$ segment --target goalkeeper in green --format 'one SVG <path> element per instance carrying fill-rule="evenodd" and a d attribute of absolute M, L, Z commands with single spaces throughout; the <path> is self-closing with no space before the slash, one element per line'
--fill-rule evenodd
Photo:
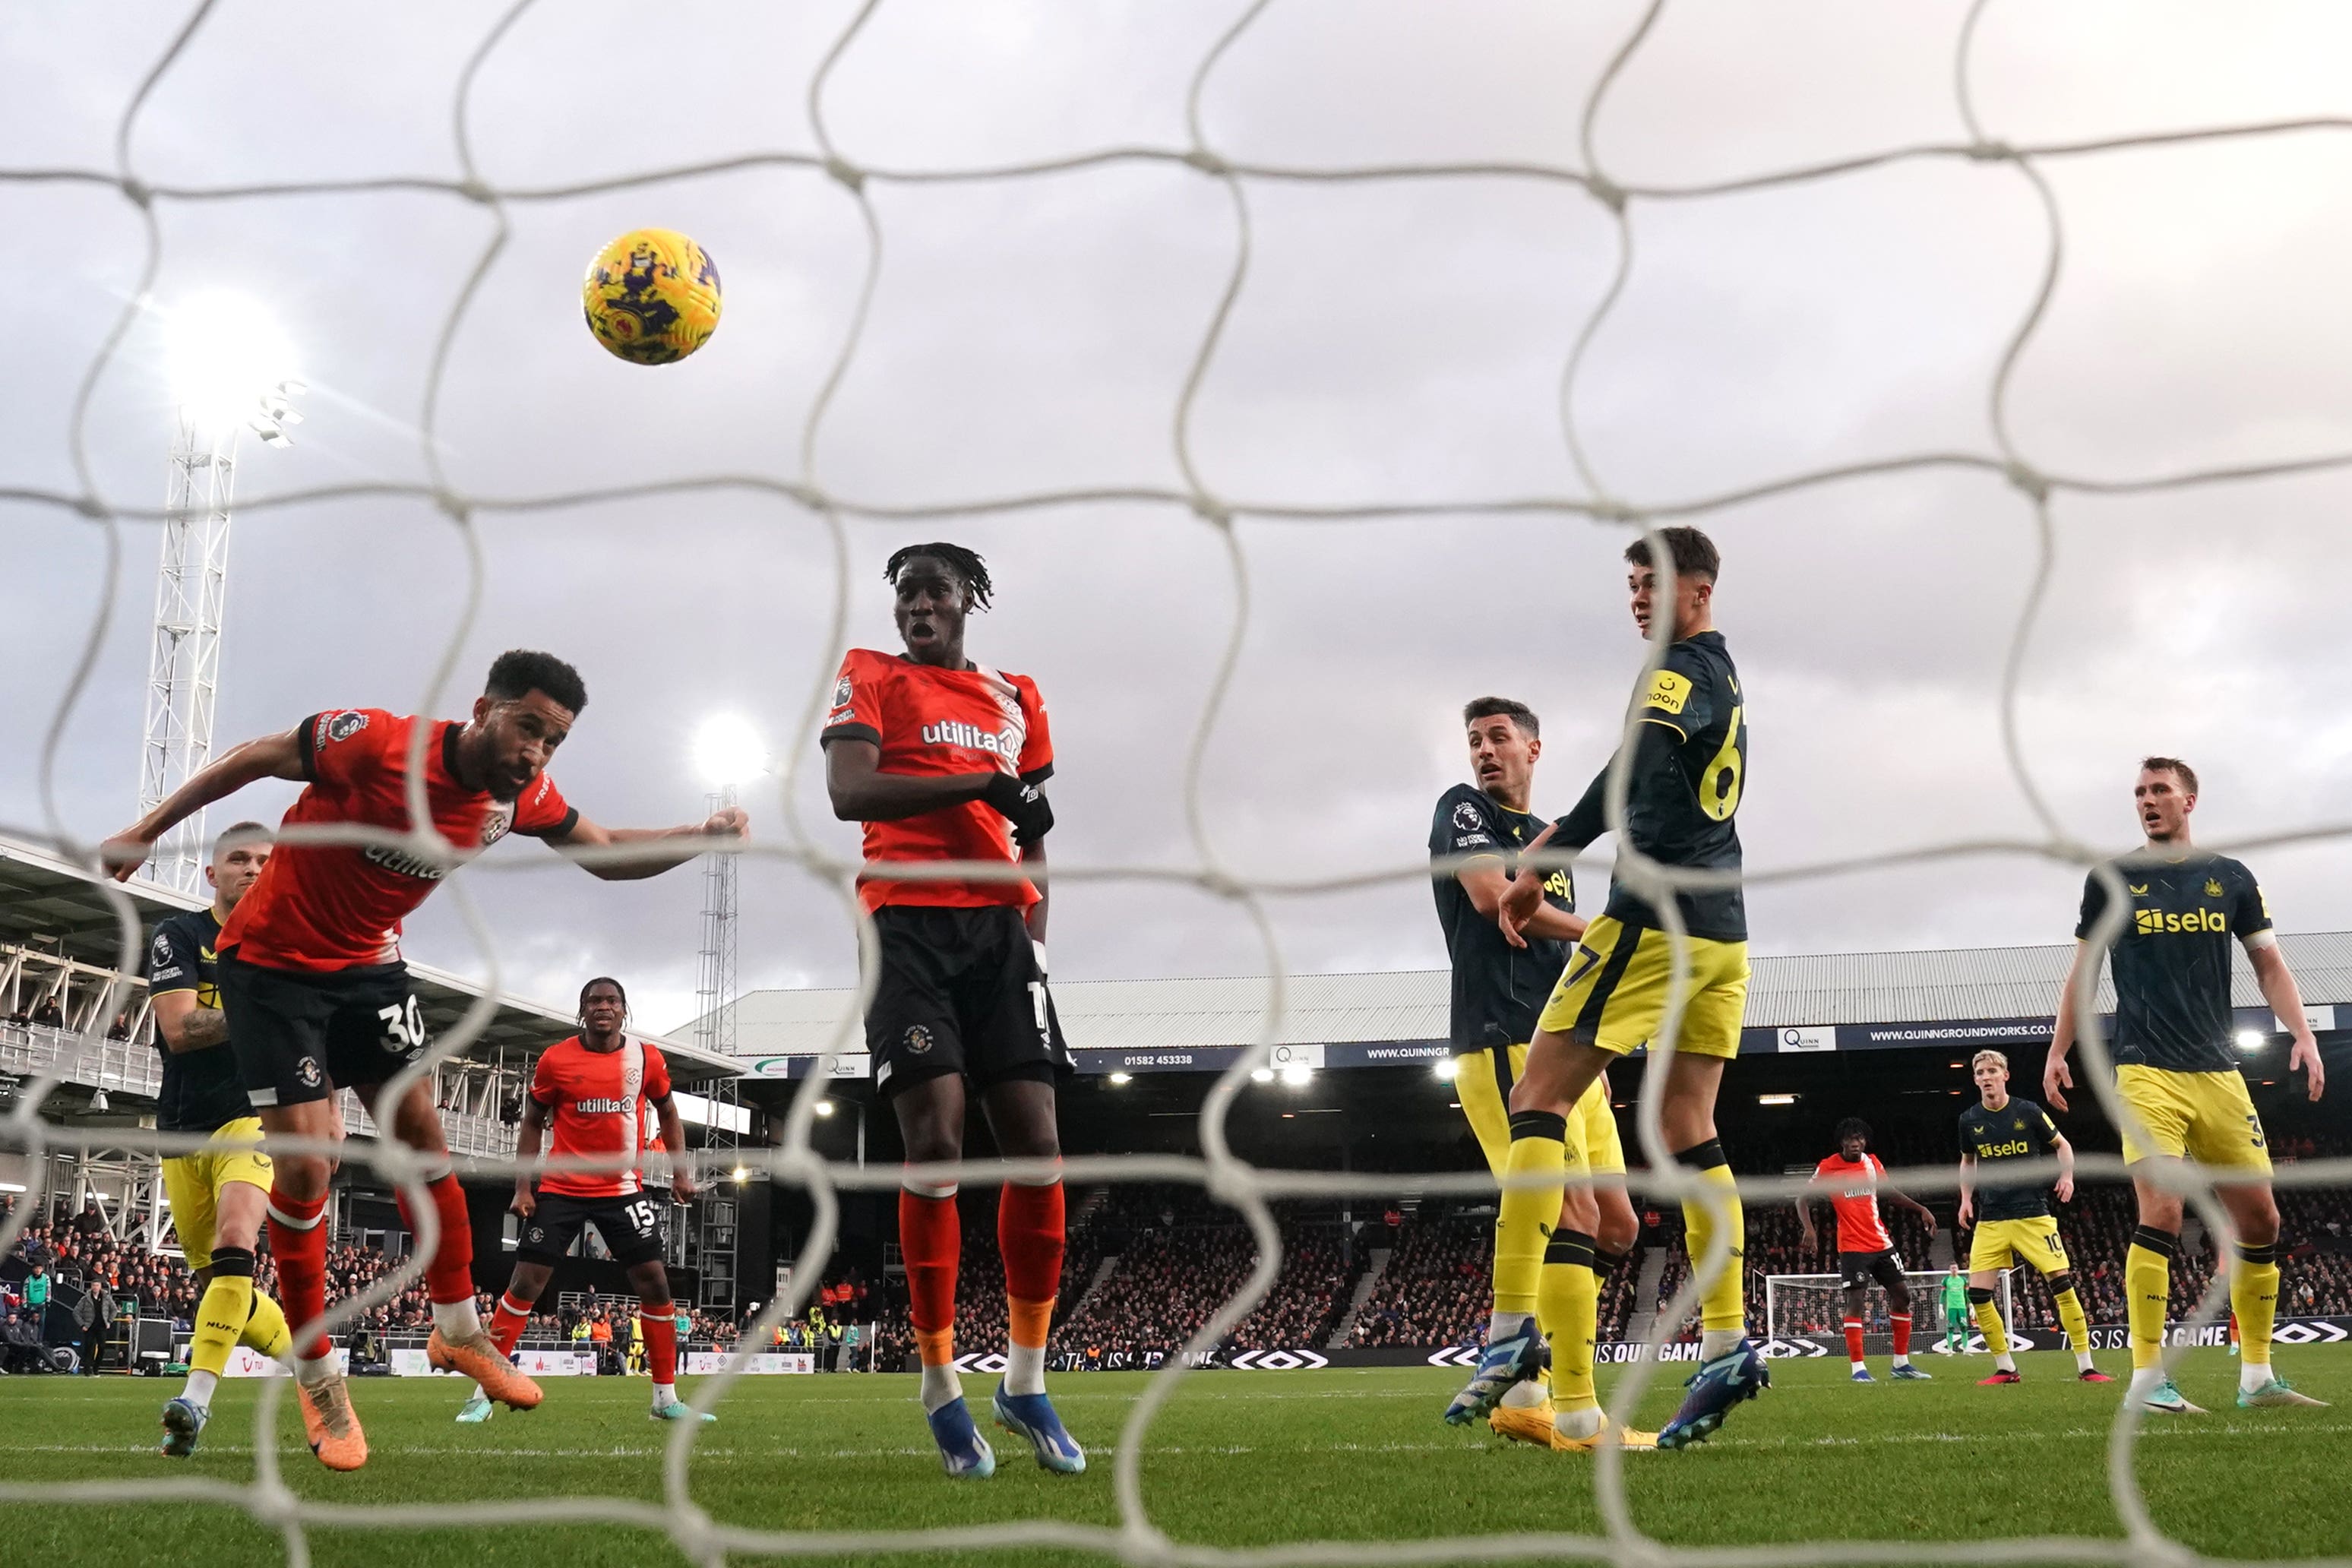
<path fill-rule="evenodd" d="M 1966 1331 L 1970 1316 L 1967 1279 L 1956 1260 L 1950 1267 L 1943 1281 L 1942 1295 L 1945 1329 L 1942 1349 L 1947 1354 L 1957 1354 L 1965 1350 Z"/>

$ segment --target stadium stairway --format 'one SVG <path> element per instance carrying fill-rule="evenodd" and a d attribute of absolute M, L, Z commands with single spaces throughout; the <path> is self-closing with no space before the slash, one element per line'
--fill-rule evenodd
<path fill-rule="evenodd" d="M 1669 1248 L 1664 1246 L 1648 1246 L 1642 1250 L 1634 1290 L 1635 1306 L 1624 1331 L 1627 1342 L 1638 1342 L 1646 1339 L 1652 1331 L 1657 1313 L 1658 1292 L 1664 1270 Z"/>
<path fill-rule="evenodd" d="M 1377 1287 L 1385 1271 L 1392 1254 L 1392 1248 L 1376 1247 L 1369 1250 L 1369 1266 L 1359 1279 L 1347 1310 L 1342 1315 L 1326 1343 L 1326 1349 L 1339 1349 L 1347 1346 L 1361 1310 Z"/>
<path fill-rule="evenodd" d="M 1066 1316 L 1074 1317 L 1086 1306 L 1104 1282 L 1118 1268 L 1125 1257 L 1124 1253 L 1114 1252 L 1104 1255 L 1095 1271 L 1075 1302 L 1071 1304 Z"/>

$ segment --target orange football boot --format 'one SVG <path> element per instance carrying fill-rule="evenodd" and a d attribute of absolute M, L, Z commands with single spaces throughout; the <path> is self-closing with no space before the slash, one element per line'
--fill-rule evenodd
<path fill-rule="evenodd" d="M 315 1384 L 297 1382 L 296 1390 L 310 1449 L 329 1469 L 354 1472 L 364 1465 L 368 1457 L 367 1443 L 350 1399 L 345 1380 L 341 1374 L 331 1374 Z"/>
<path fill-rule="evenodd" d="M 478 1384 L 485 1396 L 519 1411 L 537 1407 L 544 1395 L 535 1382 L 515 1366 L 486 1331 L 461 1340 L 446 1340 L 437 1326 L 429 1336 L 426 1351 L 429 1363 L 436 1368 L 462 1374 Z"/>

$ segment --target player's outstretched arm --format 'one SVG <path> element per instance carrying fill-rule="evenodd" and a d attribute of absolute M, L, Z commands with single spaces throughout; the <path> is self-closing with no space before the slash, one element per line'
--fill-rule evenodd
<path fill-rule="evenodd" d="M 2297 984 L 2273 934 L 2265 930 L 2246 941 L 2249 960 L 2263 994 L 2275 1017 L 2291 1034 L 2290 1071 L 2300 1068 L 2307 1073 L 2309 1100 L 2320 1100 L 2324 1089 L 2325 1071 L 2314 1035 L 2304 1009 Z"/>
<path fill-rule="evenodd" d="M 125 882 L 138 870 L 153 844 L 180 822 L 252 783 L 268 777 L 298 782 L 305 779 L 299 726 L 283 732 L 247 742 L 234 748 L 195 773 L 139 821 L 104 842 L 100 855 L 110 878 Z"/>
<path fill-rule="evenodd" d="M 584 864 L 583 868 L 604 880 L 645 879 L 691 861 L 717 841 L 740 841 L 748 836 L 748 816 L 738 806 L 725 806 L 698 824 L 656 829 L 607 828 L 582 816 L 567 834 L 548 843 L 593 847 L 641 844 L 648 847 L 643 854 L 620 859 Z"/>
<path fill-rule="evenodd" d="M 2053 1022 L 2053 1035 L 2046 1061 L 2042 1083 L 2043 1099 L 2050 1107 L 2063 1112 L 2070 1110 L 2064 1092 L 2074 1085 L 2066 1059 L 2074 1042 L 2076 999 L 2089 942 L 2080 941 L 2061 989 Z"/>
<path fill-rule="evenodd" d="M 1933 1236 L 1937 1228 L 1938 1223 L 1932 1211 L 1926 1205 L 1911 1198 L 1906 1194 L 1882 1182 L 1877 1188 L 1881 1195 L 1892 1201 L 1895 1206 L 1915 1214 L 1921 1220 L 1929 1235 Z"/>

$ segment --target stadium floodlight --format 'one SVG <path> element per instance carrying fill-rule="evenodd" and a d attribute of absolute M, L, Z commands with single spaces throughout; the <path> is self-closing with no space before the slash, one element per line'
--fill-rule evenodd
<path fill-rule="evenodd" d="M 1295 1063 L 1284 1066 L 1280 1070 L 1281 1080 L 1287 1086 L 1293 1088 L 1302 1087 L 1310 1082 L 1313 1076 L 1313 1068 L 1302 1063 Z"/>
<path fill-rule="evenodd" d="M 89 1110 L 94 1113 L 104 1113 L 110 1110 L 110 1101 L 105 1090 L 101 1088 L 95 1089 L 89 1103 Z"/>
<path fill-rule="evenodd" d="M 1769 1107 L 1790 1106 L 1796 1103 L 1799 1098 L 1795 1093 L 1769 1093 L 1759 1095 L 1757 1103 L 1760 1106 Z"/>
<path fill-rule="evenodd" d="M 835 1105 L 828 1099 L 818 1100 L 814 1107 L 814 1114 L 821 1117 L 832 1117 L 835 1112 Z"/>
<path fill-rule="evenodd" d="M 192 295 L 164 312 L 166 372 L 173 402 L 197 426 L 219 432 L 247 424 L 271 446 L 288 445 L 283 427 L 299 421 L 290 408 L 290 397 L 306 388 L 291 375 L 294 355 L 283 331 L 257 299 L 236 292 L 215 291 Z"/>
<path fill-rule="evenodd" d="M 755 728 L 740 715 L 722 714 L 705 721 L 694 742 L 694 764 L 708 784 L 723 789 L 755 777 L 768 771 L 768 758 L 764 744 Z"/>
<path fill-rule="evenodd" d="M 2262 1032 L 2251 1029 L 2238 1031 L 2234 1037 L 2236 1045 L 2242 1051 L 2250 1052 L 2260 1050 L 2267 1042 L 2267 1037 Z"/>
<path fill-rule="evenodd" d="M 739 1185 L 748 1182 L 751 1173 L 747 1166 L 737 1165 L 731 1173 L 731 1179 Z"/>
<path fill-rule="evenodd" d="M 1126 1072 L 1120 1071 L 1108 1074 L 1108 1081 L 1114 1086 L 1123 1086 L 1132 1081 L 1132 1076 Z"/>
<path fill-rule="evenodd" d="M 1440 1082 L 1453 1082 L 1458 1074 L 1458 1064 L 1455 1058 L 1447 1057 L 1436 1059 L 1433 1064 L 1433 1074 Z"/>
<path fill-rule="evenodd" d="M 1252 1070 L 1250 1077 L 1253 1082 L 1261 1084 L 1271 1083 L 1276 1076 L 1273 1068 L 1261 1067 Z"/>

